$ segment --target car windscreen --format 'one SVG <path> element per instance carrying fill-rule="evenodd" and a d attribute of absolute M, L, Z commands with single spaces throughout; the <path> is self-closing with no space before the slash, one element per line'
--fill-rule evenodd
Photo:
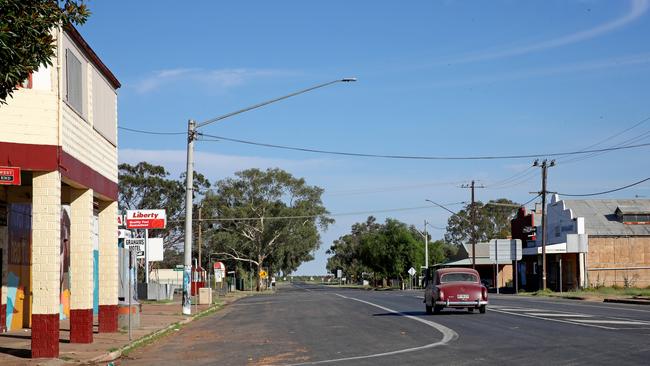
<path fill-rule="evenodd" d="M 449 273 L 442 275 L 440 282 L 442 283 L 457 282 L 478 282 L 476 275 L 468 273 Z"/>

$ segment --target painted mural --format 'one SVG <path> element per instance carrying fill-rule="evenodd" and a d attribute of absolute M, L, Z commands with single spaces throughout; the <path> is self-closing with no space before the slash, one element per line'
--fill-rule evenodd
<path fill-rule="evenodd" d="M 71 224 L 70 215 L 70 205 L 61 205 L 61 245 L 60 254 L 61 258 L 60 263 L 60 320 L 68 319 L 70 316 L 70 228 Z"/>
<path fill-rule="evenodd" d="M 6 326 L 8 330 L 20 329 L 30 327 L 31 313 L 31 276 L 31 204 L 9 204 L 8 231 L 8 252 L 7 293 Z"/>

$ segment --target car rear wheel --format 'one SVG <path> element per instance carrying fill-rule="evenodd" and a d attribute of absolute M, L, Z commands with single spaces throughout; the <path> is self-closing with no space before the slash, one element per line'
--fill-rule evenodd
<path fill-rule="evenodd" d="M 430 314 L 429 315 L 433 313 L 433 309 L 432 306 L 427 305 L 425 306 L 426 308 L 426 314 Z"/>
<path fill-rule="evenodd" d="M 479 312 L 482 314 L 486 313 L 486 305 L 481 305 L 479 308 Z"/>

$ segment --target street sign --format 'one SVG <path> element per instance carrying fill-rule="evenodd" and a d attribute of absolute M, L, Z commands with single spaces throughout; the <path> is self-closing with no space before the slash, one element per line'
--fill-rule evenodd
<path fill-rule="evenodd" d="M 337 269 L 337 273 L 336 278 L 342 278 L 342 271 L 341 269 Z"/>
<path fill-rule="evenodd" d="M 410 276 L 414 276 L 416 274 L 416 270 L 412 267 L 408 270 L 408 272 Z"/>
<path fill-rule="evenodd" d="M 20 167 L 14 167 L 0 166 L 0 185 L 21 185 L 21 171 Z"/>
<path fill-rule="evenodd" d="M 166 214 L 165 210 L 127 210 L 126 219 L 126 227 L 130 229 L 164 229 L 166 226 Z"/>
<path fill-rule="evenodd" d="M 213 266 L 214 270 L 215 280 L 216 284 L 222 282 L 226 274 L 226 270 L 225 265 L 221 262 L 215 262 Z"/>
<path fill-rule="evenodd" d="M 267 272 L 265 270 L 261 270 L 259 273 L 260 278 L 264 279 L 267 278 Z"/>
<path fill-rule="evenodd" d="M 176 265 L 174 269 L 172 270 L 177 271 L 181 271 L 181 273 L 184 269 L 184 266 L 182 265 Z"/>
<path fill-rule="evenodd" d="M 496 263 L 498 258 L 498 263 L 505 264 L 517 260 L 517 261 L 522 259 L 522 243 L 520 239 L 494 239 L 489 242 L 489 257 L 491 262 Z"/>
<path fill-rule="evenodd" d="M 145 242 L 145 238 L 125 238 L 124 241 L 124 245 L 130 250 L 134 250 L 136 253 L 136 258 L 144 258 Z"/>

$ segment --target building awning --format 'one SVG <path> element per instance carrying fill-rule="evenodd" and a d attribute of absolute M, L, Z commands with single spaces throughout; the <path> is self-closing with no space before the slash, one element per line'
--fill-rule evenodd
<path fill-rule="evenodd" d="M 546 253 L 549 254 L 563 253 L 567 253 L 567 248 L 566 243 L 559 243 L 555 244 L 546 245 Z M 523 248 L 522 255 L 542 255 L 542 246 L 537 247 L 527 248 Z"/>

